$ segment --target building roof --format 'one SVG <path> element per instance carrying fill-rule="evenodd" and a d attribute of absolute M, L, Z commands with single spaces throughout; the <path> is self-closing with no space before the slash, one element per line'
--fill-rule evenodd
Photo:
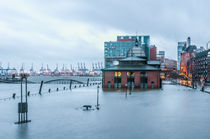
<path fill-rule="evenodd" d="M 150 60 L 146 62 L 148 63 L 146 64 L 155 65 L 160 65 L 161 64 L 160 60 Z"/>
<path fill-rule="evenodd" d="M 146 55 L 144 50 L 143 47 L 136 45 L 138 46 L 134 46 L 127 52 L 127 56 L 129 57 L 133 56 L 140 57 L 145 57 Z"/>
<path fill-rule="evenodd" d="M 102 69 L 102 71 L 158 71 L 161 69 L 153 66 L 147 65 L 134 65 L 130 64 L 132 65 L 118 65 L 107 68 Z"/>
<path fill-rule="evenodd" d="M 128 57 L 124 59 L 118 60 L 121 61 L 145 61 L 147 60 L 143 58 L 139 58 L 134 56 L 132 57 Z"/>

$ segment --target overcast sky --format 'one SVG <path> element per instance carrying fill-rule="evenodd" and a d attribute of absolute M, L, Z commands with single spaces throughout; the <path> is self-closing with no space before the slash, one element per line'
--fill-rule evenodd
<path fill-rule="evenodd" d="M 30 68 L 31 63 L 34 63 L 34 66 L 39 68 L 43 62 L 46 66 L 47 62 L 53 69 L 57 62 L 60 66 L 63 64 L 68 65 L 83 61 L 88 63 L 99 61 L 103 61 L 103 53 L 104 41 L 116 40 L 117 35 L 136 35 L 136 31 L 140 35 L 150 35 L 151 39 L 151 43 L 156 45 L 159 50 L 166 50 L 166 57 L 176 59 L 176 50 L 178 41 L 183 41 L 190 35 L 192 42 L 198 46 L 205 46 L 210 39 L 210 14 L 209 1 L 199 0 L 149 0 L 89 0 L 0 0 L 0 61 L 5 67 L 9 61 L 11 67 L 15 66 L 19 68 L 23 62 L 26 68 Z"/>

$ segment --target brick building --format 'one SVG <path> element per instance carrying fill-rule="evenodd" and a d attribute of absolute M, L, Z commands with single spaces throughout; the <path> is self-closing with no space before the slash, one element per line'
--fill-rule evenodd
<path fill-rule="evenodd" d="M 155 45 L 151 45 L 150 48 L 150 60 L 157 60 L 157 47 Z"/>
<path fill-rule="evenodd" d="M 177 61 L 172 59 L 165 58 L 165 70 L 170 70 L 168 71 L 177 70 Z"/>
<path fill-rule="evenodd" d="M 197 81 L 199 82 L 203 77 L 205 81 L 206 82 L 210 82 L 210 49 L 206 50 L 195 54 L 195 56 L 194 56 L 187 61 L 187 65 L 188 77 L 190 77 L 193 79 L 191 80 Z"/>
<path fill-rule="evenodd" d="M 159 62 L 158 62 L 147 60 L 147 53 L 145 53 L 145 49 L 140 46 L 138 46 L 138 41 L 136 38 L 136 42 L 134 46 L 128 51 L 127 56 L 126 58 L 119 60 L 119 64 L 109 67 L 102 69 L 103 75 L 103 88 L 125 88 L 131 86 L 133 87 L 131 88 L 160 88 L 161 84 L 160 79 L 160 67 Z"/>

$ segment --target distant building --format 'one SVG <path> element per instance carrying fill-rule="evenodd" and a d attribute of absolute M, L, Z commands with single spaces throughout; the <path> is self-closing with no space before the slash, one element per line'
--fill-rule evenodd
<path fill-rule="evenodd" d="M 182 52 L 186 47 L 186 42 L 178 42 L 177 51 L 177 70 L 180 70 L 181 54 Z"/>
<path fill-rule="evenodd" d="M 157 55 L 157 60 L 159 60 L 161 64 L 160 65 L 161 71 L 164 71 L 165 69 L 165 63 L 164 65 L 165 61 L 165 51 L 159 51 L 159 53 Z"/>
<path fill-rule="evenodd" d="M 150 48 L 150 60 L 157 60 L 157 47 L 155 45 L 151 45 Z"/>
<path fill-rule="evenodd" d="M 157 55 L 157 59 L 161 60 L 163 63 L 165 56 L 165 51 L 159 51 L 159 53 Z"/>
<path fill-rule="evenodd" d="M 172 59 L 165 58 L 165 70 L 172 71 L 173 70 L 177 70 L 177 61 Z"/>
<path fill-rule="evenodd" d="M 181 59 L 180 68 L 180 72 L 185 74 L 186 76 L 188 74 L 187 65 L 188 60 L 194 56 L 195 56 L 195 52 L 189 53 L 191 52 L 182 52 Z"/>
<path fill-rule="evenodd" d="M 201 53 L 199 52 L 205 51 L 205 48 L 202 46 L 196 50 L 196 53 Z"/>
<path fill-rule="evenodd" d="M 103 88 L 116 88 L 114 89 L 123 88 L 129 88 L 129 87 L 142 89 L 145 88 L 160 88 L 161 84 L 160 75 L 159 61 L 151 61 L 147 59 L 149 55 L 142 45 L 139 45 L 138 39 L 136 39 L 135 44 L 135 45 L 130 48 L 126 54 L 125 58 L 119 60 L 119 64 L 102 69 L 103 75 Z"/>
<path fill-rule="evenodd" d="M 187 61 L 194 56 L 195 56 L 197 49 L 196 45 L 191 45 L 191 41 L 189 36 L 187 40 L 187 41 L 186 45 L 187 44 L 186 48 L 184 49 L 183 50 L 181 53 L 180 69 L 180 72 L 185 74 L 186 75 L 187 75 L 189 71 L 187 71 Z"/>
<path fill-rule="evenodd" d="M 105 67 L 109 67 L 113 65 L 114 61 L 118 61 L 119 60 L 127 57 L 127 52 L 135 45 L 135 41 L 137 38 L 138 42 L 138 45 L 142 47 L 143 50 L 144 48 L 147 58 L 148 61 L 150 57 L 150 47 L 149 49 L 150 43 L 150 36 L 117 36 L 117 41 L 114 41 L 104 42 L 104 61 Z"/>
<path fill-rule="evenodd" d="M 189 70 L 188 75 L 189 76 L 191 76 L 194 81 L 198 81 L 198 82 L 202 79 L 200 78 L 205 78 L 203 79 L 207 82 L 210 82 L 210 49 L 206 50 L 205 50 L 201 52 L 197 53 L 189 60 L 188 60 L 187 64 L 188 72 Z"/>

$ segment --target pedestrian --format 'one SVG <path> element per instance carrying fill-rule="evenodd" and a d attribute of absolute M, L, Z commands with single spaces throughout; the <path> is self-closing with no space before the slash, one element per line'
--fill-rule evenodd
<path fill-rule="evenodd" d="M 203 80 L 201 84 L 202 89 L 201 90 L 203 93 L 204 91 L 204 87 L 205 81 Z"/>

